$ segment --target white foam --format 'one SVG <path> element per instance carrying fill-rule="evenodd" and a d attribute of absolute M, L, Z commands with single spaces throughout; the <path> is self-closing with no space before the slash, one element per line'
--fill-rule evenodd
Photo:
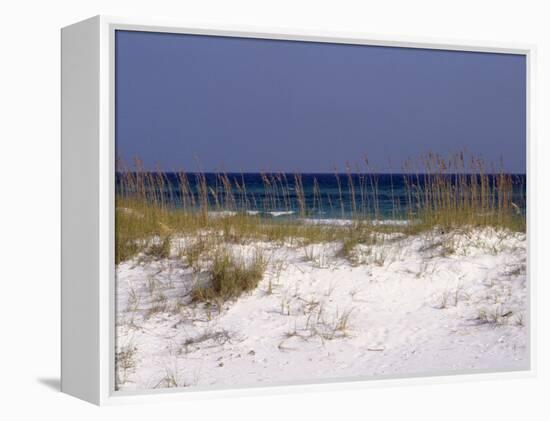
<path fill-rule="evenodd" d="M 208 211 L 208 216 L 212 217 L 217 218 L 229 217 L 237 215 L 237 212 L 231 211 L 210 211 L 209 213 Z"/>
<path fill-rule="evenodd" d="M 318 225 L 328 225 L 347 226 L 352 225 L 357 222 L 351 219 L 343 219 L 335 218 L 331 219 L 327 218 L 306 218 L 302 221 L 307 224 Z M 412 222 L 408 220 L 396 220 L 389 219 L 385 220 L 379 220 L 365 221 L 364 223 L 368 224 L 377 225 L 387 225 L 404 226 L 408 225 Z"/>
<path fill-rule="evenodd" d="M 290 215 L 296 213 L 293 211 L 273 211 L 268 213 L 274 217 L 277 217 L 286 215 Z"/>

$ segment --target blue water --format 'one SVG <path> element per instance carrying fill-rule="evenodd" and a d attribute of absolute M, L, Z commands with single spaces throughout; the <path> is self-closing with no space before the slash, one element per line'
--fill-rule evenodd
<path fill-rule="evenodd" d="M 419 186 L 421 190 L 430 180 L 431 175 L 377 174 L 300 174 L 301 183 L 297 181 L 294 174 L 278 174 L 265 177 L 256 173 L 230 173 L 226 174 L 231 182 L 231 198 L 226 193 L 221 180 L 217 174 L 205 173 L 204 179 L 208 193 L 208 206 L 211 211 L 221 210 L 244 211 L 276 218 L 299 216 L 301 212 L 300 199 L 303 199 L 305 215 L 311 218 L 348 218 L 354 215 L 366 215 L 383 219 L 403 219 L 409 203 L 416 207 L 416 198 L 408 195 L 407 183 Z M 162 173 L 163 187 L 147 187 L 147 193 L 151 198 L 154 190 L 157 198 L 162 197 L 164 201 L 178 207 L 192 208 L 194 199 L 196 207 L 199 202 L 200 183 L 198 174 L 190 173 L 186 174 L 189 185 L 189 192 L 183 195 L 180 189 L 180 180 L 177 173 Z M 522 174 L 511 174 L 513 182 L 512 201 L 524 212 L 526 205 L 525 200 L 526 176 Z M 117 174 L 117 193 L 123 192 L 120 174 Z M 452 183 L 456 183 L 457 175 L 448 175 L 447 179 Z M 495 176 L 489 176 L 491 186 Z"/>

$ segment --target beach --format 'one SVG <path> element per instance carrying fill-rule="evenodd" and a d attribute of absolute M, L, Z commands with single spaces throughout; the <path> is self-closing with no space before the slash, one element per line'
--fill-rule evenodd
<path fill-rule="evenodd" d="M 529 365 L 528 330 L 527 234 L 503 228 L 463 226 L 448 230 L 436 228 L 415 233 L 383 230 L 375 233 L 376 241 L 358 242 L 344 251 L 343 241 L 278 241 L 257 239 L 243 242 L 219 241 L 215 247 L 206 247 L 195 261 L 189 262 L 190 253 L 182 253 L 199 240 L 201 233 L 170 236 L 162 258 L 141 252 L 117 264 L 116 330 L 117 348 L 116 388 L 124 391 L 174 387 L 202 388 L 269 385 L 349 379 L 363 379 L 527 369 Z M 258 252 L 263 256 L 264 270 L 257 286 L 231 299 L 197 300 L 192 291 L 210 283 L 213 254 L 219 247 L 244 262 L 251 261 Z"/>

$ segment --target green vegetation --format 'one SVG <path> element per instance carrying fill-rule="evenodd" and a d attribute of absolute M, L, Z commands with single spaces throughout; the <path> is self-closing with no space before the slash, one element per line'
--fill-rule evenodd
<path fill-rule="evenodd" d="M 200 301 L 211 302 L 219 299 L 224 300 L 235 298 L 248 291 L 255 289 L 262 277 L 266 268 L 266 262 L 261 252 L 257 251 L 248 263 L 244 257 L 238 258 L 225 249 L 220 252 L 215 254 L 212 264 L 211 271 L 211 282 L 209 286 L 205 287 L 198 287 L 193 290 L 192 297 L 194 301 Z"/>
<path fill-rule="evenodd" d="M 361 175 L 355 180 L 348 164 L 346 177 L 335 174 L 338 187 L 338 200 L 321 196 L 318 180 L 314 180 L 312 205 L 307 209 L 301 174 L 295 174 L 293 182 L 295 199 L 302 217 L 322 208 L 344 212 L 344 191 L 351 196 L 351 225 L 343 226 L 306 224 L 300 219 L 277 219 L 251 214 L 246 211 L 256 209 L 260 199 L 248 193 L 244 179 L 231 178 L 225 173 L 217 174 L 215 185 L 208 185 L 204 174 L 196 174 L 195 183 L 191 183 L 186 172 L 178 172 L 178 196 L 162 171 L 146 172 L 138 161 L 132 171 L 118 163 L 118 182 L 116 196 L 116 264 L 142 253 L 161 258 L 170 256 L 170 240 L 176 236 L 194 236 L 201 241 L 180 251 L 192 267 L 196 264 L 204 251 L 217 245 L 231 243 L 244 244 L 256 241 L 276 242 L 299 246 L 315 243 L 342 241 L 342 256 L 348 256 L 356 244 L 372 244 L 378 233 L 401 232 L 408 235 L 436 229 L 445 231 L 458 227 L 480 227 L 489 226 L 517 231 L 525 231 L 525 216 L 512 198 L 514 182 L 512 175 L 486 171 L 482 160 L 472 158 L 467 160 L 461 152 L 446 159 L 431 153 L 419 160 L 420 165 L 407 162 L 402 165 L 403 181 L 406 191 L 406 204 L 394 198 L 393 185 L 391 193 L 394 217 L 407 219 L 410 223 L 401 225 L 381 225 L 376 223 L 380 218 L 380 194 L 378 178 L 365 159 L 367 173 L 361 173 L 358 167 L 355 172 Z M 287 174 L 262 175 L 265 194 L 261 199 L 263 208 L 291 210 L 291 190 Z"/>

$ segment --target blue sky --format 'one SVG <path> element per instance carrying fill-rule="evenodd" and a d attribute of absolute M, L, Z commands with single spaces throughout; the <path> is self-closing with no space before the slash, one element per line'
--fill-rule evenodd
<path fill-rule="evenodd" d="M 137 155 L 149 169 L 159 165 L 166 170 L 187 170 L 253 172 L 262 170 L 316 172 L 332 172 L 335 167 L 342 169 L 346 162 L 361 163 L 363 156 L 368 155 L 372 168 L 387 172 L 390 159 L 394 168 L 408 158 L 431 152 L 444 154 L 464 150 L 498 164 L 502 159 L 506 171 L 524 173 L 526 156 L 526 65 L 524 56 L 516 55 L 303 42 L 125 31 L 116 31 L 116 149 L 118 157 L 130 162 Z"/>

